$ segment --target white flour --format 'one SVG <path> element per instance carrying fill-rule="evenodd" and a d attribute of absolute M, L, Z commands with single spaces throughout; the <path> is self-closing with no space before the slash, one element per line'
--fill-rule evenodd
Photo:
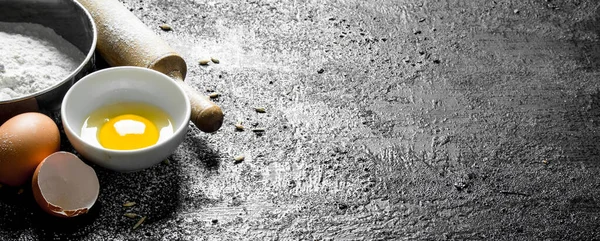
<path fill-rule="evenodd" d="M 36 92 L 45 89 L 62 80 L 78 67 L 81 62 L 85 59 L 85 56 L 80 50 L 57 34 L 50 28 L 38 24 L 28 23 L 16 23 L 0 22 L 0 101 L 11 99 Z"/>

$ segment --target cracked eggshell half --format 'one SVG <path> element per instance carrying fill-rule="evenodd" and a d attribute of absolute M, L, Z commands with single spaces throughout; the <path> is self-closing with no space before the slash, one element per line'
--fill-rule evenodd
<path fill-rule="evenodd" d="M 99 182 L 96 174 L 93 168 L 89 166 L 72 153 L 66 152 L 55 152 L 42 161 L 37 167 L 34 173 L 32 181 L 32 188 L 34 197 L 39 206 L 46 212 L 52 215 L 60 217 L 73 217 L 86 214 L 96 201 L 99 193 Z"/>

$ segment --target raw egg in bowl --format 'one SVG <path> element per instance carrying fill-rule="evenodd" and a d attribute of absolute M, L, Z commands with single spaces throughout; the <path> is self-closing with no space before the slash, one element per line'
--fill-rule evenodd
<path fill-rule="evenodd" d="M 189 99 L 176 81 L 164 74 L 150 69 L 138 67 L 114 67 L 95 72 L 86 76 L 80 80 L 68 91 L 63 100 L 61 111 L 62 123 L 67 137 L 74 148 L 86 159 L 100 166 L 113 170 L 125 172 L 141 170 L 152 166 L 160 162 L 172 154 L 183 141 L 187 131 L 191 113 Z"/>

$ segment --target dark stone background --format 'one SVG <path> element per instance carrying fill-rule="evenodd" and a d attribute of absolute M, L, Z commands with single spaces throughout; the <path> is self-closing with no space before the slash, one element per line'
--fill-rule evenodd
<path fill-rule="evenodd" d="M 13 188 L 0 189 L 0 240 L 66 239 L 71 240 L 449 240 L 585 240 L 600 239 L 600 131 L 600 3 L 594 0 L 430 1 L 402 0 L 361 1 L 349 0 L 223 0 L 123 0 L 125 6 L 184 56 L 190 69 L 186 81 L 203 93 L 222 93 L 216 101 L 226 112 L 224 126 L 214 134 L 203 133 L 193 126 L 184 142 L 167 162 L 142 172 L 121 174 L 95 167 L 102 185 L 99 200 L 89 216 L 69 220 L 55 219 L 41 212 L 28 190 L 18 196 Z M 127 211 L 147 216 L 146 222 L 136 230 L 131 230 L 137 220 L 121 216 Z M 266 128 L 262 136 L 250 131 L 235 131 L 234 124 L 241 120 L 247 128 Z M 201 67 L 196 61 L 214 55 L 221 63 Z M 236 165 L 232 157 L 243 154 L 247 159 Z M 162 31 L 157 27 L 166 22 L 174 31 Z M 252 107 L 266 107 L 266 113 L 256 113 Z M 129 208 L 121 207 L 128 200 L 138 204 Z"/>

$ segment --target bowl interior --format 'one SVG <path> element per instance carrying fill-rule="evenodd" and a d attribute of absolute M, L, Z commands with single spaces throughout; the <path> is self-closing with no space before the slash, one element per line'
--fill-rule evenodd
<path fill-rule="evenodd" d="M 93 22 L 83 7 L 74 0 L 2 0 L 0 3 L 0 21 L 5 22 L 27 22 L 40 24 L 51 28 L 57 33 L 77 47 L 84 53 L 88 53 L 93 48 L 94 30 Z"/>
<path fill-rule="evenodd" d="M 84 77 L 71 88 L 64 98 L 62 108 L 63 119 L 67 127 L 80 138 L 81 128 L 86 120 L 92 112 L 103 106 L 113 104 L 125 102 L 143 102 L 157 107 L 161 109 L 171 117 L 173 128 L 175 133 L 188 125 L 190 113 L 190 105 L 187 97 L 183 91 L 174 80 L 159 72 L 149 69 L 138 67 L 115 67 L 98 71 Z"/>
<path fill-rule="evenodd" d="M 40 24 L 53 29 L 57 34 L 77 47 L 86 57 L 80 65 L 67 76 L 64 76 L 62 80 L 51 86 L 45 89 L 16 98 L 0 101 L 0 123 L 9 118 L 17 114 L 28 111 L 51 110 L 58 110 L 64 95 L 73 83 L 93 70 L 94 66 L 94 53 L 96 46 L 97 39 L 96 32 L 96 27 L 89 13 L 76 0 L 0 0 L 0 22 L 24 22 Z"/>

